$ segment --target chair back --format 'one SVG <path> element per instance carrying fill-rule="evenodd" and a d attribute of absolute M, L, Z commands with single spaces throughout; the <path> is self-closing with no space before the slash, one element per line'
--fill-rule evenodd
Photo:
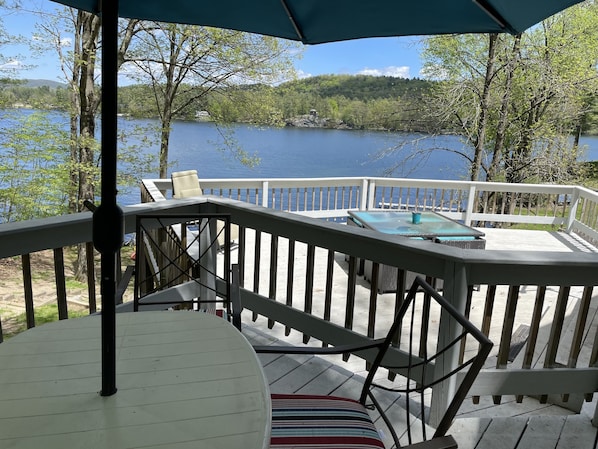
<path fill-rule="evenodd" d="M 232 307 L 232 263 L 230 253 L 230 235 L 231 229 L 230 216 L 226 214 L 189 214 L 185 215 L 165 214 L 142 214 L 137 216 L 136 239 L 134 310 L 189 309 L 205 311 L 224 315 L 240 329 L 240 321 Z M 223 248 L 219 243 L 220 233 L 227 244 Z"/>
<path fill-rule="evenodd" d="M 199 196 L 203 194 L 199 182 L 198 176 L 196 170 L 188 170 L 184 171 L 174 172 L 171 175 L 173 194 L 173 198 L 185 198 L 195 196 Z"/>
<path fill-rule="evenodd" d="M 360 397 L 360 403 L 365 404 L 367 398 L 373 401 L 398 445 L 399 437 L 394 433 L 393 426 L 376 399 L 374 392 L 377 388 L 389 389 L 373 382 L 378 367 L 388 368 L 389 378 L 403 386 L 390 390 L 404 394 L 408 442 L 412 445 L 412 433 L 416 433 L 418 439 L 426 440 L 426 417 L 431 414 L 426 408 L 425 395 L 430 393 L 430 388 L 444 382 L 450 385 L 449 391 L 453 391 L 452 398 L 434 433 L 433 438 L 445 436 L 466 396 L 489 354 L 493 344 L 490 340 L 430 285 L 418 276 L 413 283 L 406 297 L 400 306 L 394 321 L 371 366 Z M 443 329 L 453 329 L 452 335 L 448 342 L 438 337 L 438 342 L 431 341 L 428 330 L 431 322 L 440 327 L 439 337 Z M 413 415 L 418 415 L 421 429 L 413 430 Z M 458 362 L 456 367 L 450 362 L 456 358 Z M 445 366 L 451 366 L 450 371 L 446 372 Z M 412 410 L 415 403 L 418 410 Z"/>

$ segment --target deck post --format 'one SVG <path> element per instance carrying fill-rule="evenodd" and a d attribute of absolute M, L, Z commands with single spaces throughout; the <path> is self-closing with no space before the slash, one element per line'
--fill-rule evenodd
<path fill-rule="evenodd" d="M 573 195 L 572 197 L 566 224 L 566 229 L 567 233 L 571 233 L 573 230 L 573 226 L 576 219 L 578 206 L 579 208 L 580 198 L 579 189 L 574 189 Z M 566 208 L 566 195 L 565 198 L 565 203 L 562 207 Z"/>
<path fill-rule="evenodd" d="M 477 187 L 475 183 L 472 183 L 469 188 L 468 198 L 467 203 L 464 220 L 464 224 L 467 226 L 471 226 L 472 220 L 472 215 L 474 212 L 474 208 L 476 204 Z"/>
<path fill-rule="evenodd" d="M 467 278 L 465 265 L 460 263 L 448 263 L 445 269 L 445 273 L 443 289 L 443 295 L 447 301 L 453 305 L 460 313 L 464 314 L 467 303 Z M 429 426 L 437 427 L 448 408 L 458 386 L 456 376 L 450 376 L 447 380 L 433 387 L 430 413 Z M 447 312 L 442 310 L 438 337 L 438 348 L 443 348 L 453 341 L 461 334 L 462 330 L 450 317 Z M 434 377 L 439 379 L 459 366 L 460 345 L 455 345 L 443 354 L 436 361 Z"/>
<path fill-rule="evenodd" d="M 268 208 L 270 191 L 269 193 L 269 181 L 264 180 L 262 184 L 262 203 L 261 205 L 266 208 Z"/>
<path fill-rule="evenodd" d="M 376 181 L 370 178 L 369 182 L 368 193 L 368 197 L 366 210 L 370 210 L 374 208 L 375 202 L 376 185 Z"/>
<path fill-rule="evenodd" d="M 362 181 L 360 196 L 359 205 L 359 210 L 367 210 L 368 192 L 369 186 L 369 181 L 367 178 L 363 178 Z"/>

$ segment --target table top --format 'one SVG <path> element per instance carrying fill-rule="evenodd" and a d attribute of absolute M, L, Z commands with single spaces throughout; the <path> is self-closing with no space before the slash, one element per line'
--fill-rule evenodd
<path fill-rule="evenodd" d="M 26 449 L 41 448 L 159 448 L 268 448 L 270 442 L 271 408 L 268 384 L 257 356 L 243 335 L 225 320 L 208 313 L 182 312 L 142 312 L 117 314 L 116 358 L 117 362 L 116 395 L 101 397 L 101 357 L 100 316 L 93 316 L 50 323 L 24 332 L 0 344 L 0 447 Z"/>
<path fill-rule="evenodd" d="M 483 237 L 484 233 L 472 228 L 432 211 L 421 211 L 421 223 L 415 224 L 412 220 L 412 211 L 348 211 L 351 217 L 358 221 L 361 226 L 388 234 L 412 237 L 434 238 L 435 237 L 471 237 L 476 238 Z"/>

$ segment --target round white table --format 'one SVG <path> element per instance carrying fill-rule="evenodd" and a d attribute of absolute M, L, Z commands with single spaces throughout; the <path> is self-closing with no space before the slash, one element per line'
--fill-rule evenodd
<path fill-rule="evenodd" d="M 271 408 L 268 384 L 257 356 L 243 335 L 233 326 L 221 318 L 206 313 L 182 312 L 145 312 L 117 314 L 116 356 L 117 360 L 116 395 L 101 397 L 101 359 L 100 316 L 94 316 L 51 323 L 26 331 L 0 345 L 0 448 L 54 448 L 67 449 L 124 448 L 268 448 L 270 440 Z"/>

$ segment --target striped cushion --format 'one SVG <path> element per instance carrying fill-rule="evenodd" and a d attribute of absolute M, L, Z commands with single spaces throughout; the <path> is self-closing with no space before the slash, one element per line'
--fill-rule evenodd
<path fill-rule="evenodd" d="M 320 448 L 324 449 L 333 448 L 360 449 L 385 448 L 375 427 L 365 407 L 357 401 L 345 398 L 330 396 L 298 395 L 288 395 L 272 394 L 272 423 L 271 448 L 311 448 Z"/>

